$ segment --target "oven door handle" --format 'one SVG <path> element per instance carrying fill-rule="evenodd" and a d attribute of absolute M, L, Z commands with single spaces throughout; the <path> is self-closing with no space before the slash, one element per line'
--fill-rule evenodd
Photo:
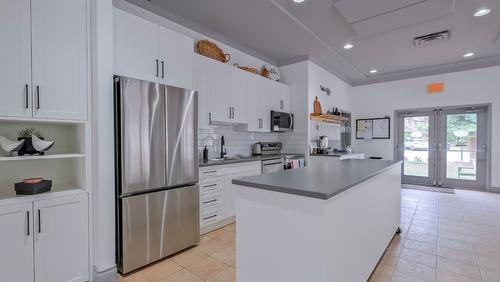
<path fill-rule="evenodd" d="M 289 114 L 289 118 L 288 116 L 289 124 L 289 129 L 293 129 L 294 119 L 292 114 L 290 112 Z"/>

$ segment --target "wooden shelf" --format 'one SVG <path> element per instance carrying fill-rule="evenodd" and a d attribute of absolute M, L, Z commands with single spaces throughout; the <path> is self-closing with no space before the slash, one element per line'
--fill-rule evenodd
<path fill-rule="evenodd" d="M 79 158 L 83 158 L 86 156 L 83 154 L 49 154 L 45 155 L 35 155 L 31 156 L 31 155 L 20 156 L 4 157 L 0 157 L 0 162 L 13 161 L 35 160 L 58 159 L 64 159 Z"/>
<path fill-rule="evenodd" d="M 347 122 L 348 120 L 349 119 L 344 117 L 328 114 L 323 114 L 319 115 L 311 114 L 310 116 L 310 120 L 328 123 L 343 124 Z"/>

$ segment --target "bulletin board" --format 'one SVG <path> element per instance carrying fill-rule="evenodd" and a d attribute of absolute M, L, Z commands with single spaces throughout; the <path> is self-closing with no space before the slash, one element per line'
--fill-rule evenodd
<path fill-rule="evenodd" d="M 356 139 L 364 139 L 368 140 L 373 139 L 390 139 L 390 118 L 386 117 L 386 118 L 359 119 L 356 120 Z"/>

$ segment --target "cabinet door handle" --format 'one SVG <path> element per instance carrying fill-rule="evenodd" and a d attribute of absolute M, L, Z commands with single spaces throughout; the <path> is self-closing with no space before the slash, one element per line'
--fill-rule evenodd
<path fill-rule="evenodd" d="M 212 123 L 212 114 L 210 113 L 208 113 L 208 122 L 210 126 Z"/>
<path fill-rule="evenodd" d="M 41 233 L 42 232 L 41 225 L 41 212 L 39 208 L 37 212 L 38 212 L 38 233 Z"/>
<path fill-rule="evenodd" d="M 232 109 L 233 108 L 229 107 L 229 119 L 233 118 L 232 117 Z"/>
<path fill-rule="evenodd" d="M 27 236 L 30 236 L 30 214 L 28 210 L 27 213 Z"/>
<path fill-rule="evenodd" d="M 203 204 L 205 204 L 212 203 L 217 201 L 217 199 L 212 199 L 214 200 L 211 200 L 203 202 Z"/>
<path fill-rule="evenodd" d="M 202 187 L 205 188 L 214 187 L 218 185 L 216 184 L 209 184 L 211 185 L 206 185 Z"/>
<path fill-rule="evenodd" d="M 156 77 L 159 77 L 159 61 L 160 60 L 156 59 Z"/>
<path fill-rule="evenodd" d="M 37 106 L 37 109 L 40 109 L 40 87 L 38 84 L 36 87 Z"/>
<path fill-rule="evenodd" d="M 162 76 L 160 77 L 164 78 L 165 76 L 165 66 L 164 61 L 161 61 L 161 64 Z"/>
<path fill-rule="evenodd" d="M 29 85 L 27 84 L 25 84 L 25 108 L 28 109 L 29 107 Z"/>
<path fill-rule="evenodd" d="M 218 170 L 211 170 L 213 171 L 208 171 L 202 172 L 205 174 L 209 174 L 218 172 L 216 171 Z"/>
<path fill-rule="evenodd" d="M 282 100 L 280 100 L 280 109 L 284 109 L 284 101 Z"/>
<path fill-rule="evenodd" d="M 235 109 L 236 108 L 232 107 L 232 117 L 234 120 L 235 116 Z"/>

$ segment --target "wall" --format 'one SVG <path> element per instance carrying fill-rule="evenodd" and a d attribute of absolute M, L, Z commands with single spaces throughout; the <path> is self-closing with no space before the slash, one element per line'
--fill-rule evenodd
<path fill-rule="evenodd" d="M 350 94 L 352 87 L 329 72 L 328 71 L 312 62 L 308 62 L 308 107 L 309 113 L 313 113 L 313 102 L 317 96 L 321 104 L 323 112 L 331 111 L 335 108 L 346 111 L 351 111 L 350 100 Z M 320 136 L 324 135 L 329 137 L 329 144 L 334 148 L 339 149 L 341 148 L 340 137 L 340 126 L 333 124 L 326 124 L 321 122 L 309 121 L 309 142 L 315 147 Z M 320 90 L 320 86 L 328 87 L 331 91 L 331 95 L 327 95 L 325 92 Z"/>
<path fill-rule="evenodd" d="M 500 67 L 494 67 L 453 73 L 382 83 L 356 87 L 352 88 L 350 102 L 354 114 L 353 119 L 391 116 L 391 136 L 394 136 L 394 111 L 400 109 L 408 109 L 417 108 L 492 103 L 492 115 L 491 136 L 492 140 L 491 157 L 492 172 L 500 171 L 500 150 L 496 144 L 500 144 L 500 106 Z M 355 150 L 364 152 L 369 156 L 381 156 L 388 159 L 394 159 L 394 137 L 389 140 L 353 140 L 353 146 Z M 445 92 L 441 94 L 430 95 L 426 94 L 426 84 L 444 81 L 445 85 Z M 500 177 L 499 173 L 492 173 L 491 183 L 492 187 L 500 187 Z"/>
<path fill-rule="evenodd" d="M 276 142 L 280 141 L 280 133 L 253 133 L 244 131 L 237 126 L 219 126 L 208 129 L 200 129 L 198 132 L 199 157 L 202 158 L 202 152 L 205 145 L 209 151 L 209 158 L 220 157 L 220 144 L 221 136 L 224 136 L 225 140 L 227 156 L 234 156 L 238 155 L 243 156 L 248 156 L 252 154 L 253 144 L 257 142 Z"/>

